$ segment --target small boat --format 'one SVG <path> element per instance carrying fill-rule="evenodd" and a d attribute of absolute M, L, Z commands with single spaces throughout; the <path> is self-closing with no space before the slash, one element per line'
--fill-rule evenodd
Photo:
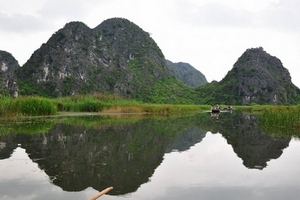
<path fill-rule="evenodd" d="M 211 112 L 214 113 L 219 113 L 220 111 L 220 109 L 216 108 L 211 109 Z"/>
<path fill-rule="evenodd" d="M 231 111 L 233 110 L 233 107 L 231 105 L 226 107 L 225 106 L 224 110 Z"/>
<path fill-rule="evenodd" d="M 219 113 L 221 109 L 219 105 L 215 105 L 217 106 L 212 106 L 211 111 L 213 113 Z"/>

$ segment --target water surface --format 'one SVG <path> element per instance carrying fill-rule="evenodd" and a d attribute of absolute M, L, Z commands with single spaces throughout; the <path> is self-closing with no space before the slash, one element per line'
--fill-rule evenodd
<path fill-rule="evenodd" d="M 23 199 L 27 200 L 42 199 L 86 199 L 108 186 L 113 186 L 114 190 L 99 199 L 154 199 L 204 199 L 208 200 L 219 199 L 229 200 L 239 199 L 252 200 L 256 199 L 273 200 L 290 199 L 299 199 L 300 191 L 300 180 L 296 177 L 300 172 L 300 146 L 299 139 L 290 137 L 278 137 L 263 132 L 257 122 L 258 116 L 235 112 L 231 113 L 222 113 L 217 118 L 206 113 L 185 117 L 136 117 L 132 116 L 116 117 L 90 116 L 65 118 L 35 122 L 31 121 L 18 126 L 10 125 L 5 128 L 1 129 L 0 144 L 0 200 Z"/>

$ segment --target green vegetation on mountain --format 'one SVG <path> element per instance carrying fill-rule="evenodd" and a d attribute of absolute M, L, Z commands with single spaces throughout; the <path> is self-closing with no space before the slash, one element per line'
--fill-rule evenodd
<path fill-rule="evenodd" d="M 66 97 L 77 95 L 114 94 L 126 99 L 132 99 L 142 103 L 171 104 L 221 104 L 248 105 L 259 104 L 288 105 L 300 103 L 300 89 L 293 84 L 288 70 L 284 68 L 280 60 L 264 51 L 261 47 L 246 50 L 223 79 L 219 82 L 207 83 L 205 76 L 187 63 L 173 63 L 165 59 L 163 53 L 149 34 L 133 23 L 123 18 L 113 18 L 104 21 L 96 27 L 92 29 L 81 22 L 70 22 L 51 36 L 49 40 L 33 53 L 29 60 L 21 68 L 13 57 L 8 52 L 0 52 L 0 90 L 0 95 L 19 96 L 37 96 L 53 98 Z"/>
<path fill-rule="evenodd" d="M 254 48 L 246 50 L 223 79 L 219 82 L 214 82 L 200 86 L 197 90 L 201 96 L 202 103 L 211 103 L 244 105 L 255 104 L 273 104 L 277 105 L 284 104 L 296 104 L 300 102 L 300 89 L 295 86 L 291 81 L 290 75 L 287 69 L 283 67 L 281 61 L 277 58 L 267 53 L 261 48 Z"/>
<path fill-rule="evenodd" d="M 197 70 L 193 67 L 190 64 L 181 62 L 175 63 L 172 62 L 168 60 L 166 60 L 166 63 L 168 68 L 173 75 L 178 79 L 187 85 L 191 87 L 197 87 L 206 83 L 207 83 L 206 77 L 199 71 Z"/>
<path fill-rule="evenodd" d="M 161 51 L 150 35 L 133 23 L 125 19 L 116 18 L 106 20 L 94 29 L 91 29 L 81 22 L 73 22 L 69 23 L 63 28 L 58 31 L 49 39 L 47 43 L 42 45 L 40 49 L 36 50 L 29 60 L 17 72 L 20 90 L 19 91 L 21 95 L 36 95 L 52 97 L 56 97 L 69 96 L 78 94 L 107 93 L 112 93 L 146 102 L 163 103 L 195 103 L 197 98 L 196 92 L 172 76 L 165 63 L 165 59 Z"/>

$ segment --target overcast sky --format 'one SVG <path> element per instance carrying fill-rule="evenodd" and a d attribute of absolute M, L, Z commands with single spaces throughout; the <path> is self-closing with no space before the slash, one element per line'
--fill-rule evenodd
<path fill-rule="evenodd" d="M 53 33 L 62 28 L 70 21 L 82 21 L 92 29 L 108 18 L 119 17 L 125 18 L 136 24 L 151 35 L 163 52 L 166 58 L 174 62 L 187 62 L 204 74 L 209 82 L 213 80 L 220 81 L 233 66 L 239 57 L 249 48 L 263 47 L 265 51 L 281 60 L 284 67 L 289 70 L 294 84 L 300 87 L 299 69 L 300 65 L 300 0 L 294 0 L 83 0 L 0 0 L 0 49 L 10 52 L 19 62 L 21 66 L 30 58 L 31 54 L 50 38 Z"/>

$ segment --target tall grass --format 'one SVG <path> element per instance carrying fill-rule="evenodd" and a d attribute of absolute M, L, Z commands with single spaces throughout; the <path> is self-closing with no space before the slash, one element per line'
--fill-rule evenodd
<path fill-rule="evenodd" d="M 299 135 L 300 135 L 300 106 L 288 106 L 290 107 L 282 106 L 278 106 L 270 109 L 266 109 L 262 114 L 259 120 L 260 125 L 262 126 L 265 131 L 275 133 L 284 133 L 294 135 L 294 134 Z"/>
<path fill-rule="evenodd" d="M 172 114 L 183 114 L 199 112 L 210 109 L 210 105 L 184 105 L 162 104 L 147 104 L 139 102 L 135 100 L 123 98 L 113 94 L 106 94 L 96 93 L 98 94 L 84 95 L 77 95 L 52 99 L 49 99 L 41 97 L 22 97 L 16 98 L 0 97 L 0 117 L 29 116 L 48 115 L 52 115 L 58 112 L 91 112 L 114 113 L 144 113 L 165 115 Z"/>
<path fill-rule="evenodd" d="M 75 112 L 100 112 L 104 110 L 106 110 L 114 106 L 125 106 L 136 105 L 139 103 L 137 102 L 129 99 L 125 99 L 112 94 L 104 94 L 96 93 L 98 94 L 86 95 L 76 95 L 68 97 L 53 99 L 53 104 L 57 105 L 58 111 Z"/>
<path fill-rule="evenodd" d="M 115 113 L 142 113 L 165 114 L 170 114 L 181 113 L 194 112 L 211 109 L 209 105 L 183 105 L 161 104 L 147 104 L 139 102 L 135 100 L 130 99 L 122 98 L 116 95 L 108 94 L 102 94 L 98 94 L 88 95 L 77 95 L 69 97 L 59 98 L 53 100 L 53 103 L 58 106 L 58 111 L 73 112 L 92 112 Z"/>
<path fill-rule="evenodd" d="M 0 100 L 0 116 L 3 117 L 9 117 L 21 115 L 24 116 L 30 116 L 47 115 L 51 115 L 56 113 L 57 111 L 57 107 L 48 99 L 40 97 L 25 97 L 15 98 L 5 97 L 1 97 Z"/>
<path fill-rule="evenodd" d="M 207 110 L 210 110 L 211 105 L 182 105 L 164 104 L 145 104 L 144 103 L 143 108 L 146 113 L 152 113 L 165 115 L 168 114 L 183 114 L 199 112 Z"/>

